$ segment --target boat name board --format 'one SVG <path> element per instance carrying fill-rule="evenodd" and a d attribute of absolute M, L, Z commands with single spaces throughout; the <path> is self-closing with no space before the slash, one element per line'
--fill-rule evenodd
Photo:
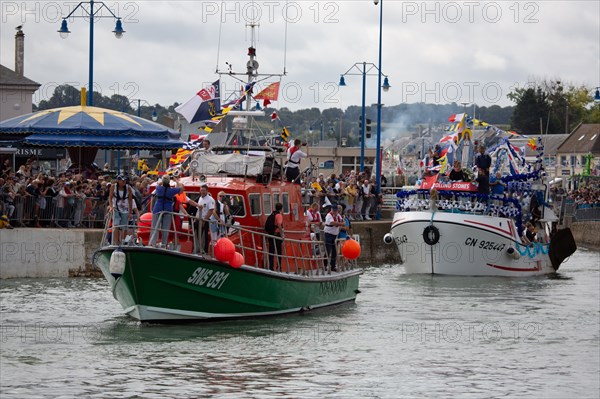
<path fill-rule="evenodd" d="M 480 240 L 472 237 L 468 237 L 465 241 L 465 246 L 477 247 L 481 249 L 490 250 L 501 251 L 506 248 L 506 244 L 502 244 L 490 241 Z"/>
<path fill-rule="evenodd" d="M 188 283 L 193 284 L 199 286 L 205 286 L 208 288 L 213 288 L 219 290 L 229 275 L 229 273 L 223 272 L 214 272 L 213 270 L 204 268 L 199 266 L 187 280 Z"/>
<path fill-rule="evenodd" d="M 347 287 L 347 279 L 342 279 L 344 280 L 326 281 L 320 283 L 320 295 L 324 296 L 336 294 L 341 293 L 345 291 Z"/>

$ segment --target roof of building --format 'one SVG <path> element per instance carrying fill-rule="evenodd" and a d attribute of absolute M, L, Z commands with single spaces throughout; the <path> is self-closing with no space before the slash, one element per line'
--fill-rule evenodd
<path fill-rule="evenodd" d="M 597 156 L 600 155 L 600 124 L 580 124 L 574 131 L 570 133 L 569 137 L 558 147 L 556 153 L 559 154 L 584 154 L 591 153 Z"/>
<path fill-rule="evenodd" d="M 554 156 L 557 152 L 558 149 L 569 136 L 569 134 L 550 134 L 542 136 L 542 140 L 544 148 L 544 154 L 547 156 Z M 526 157 L 534 157 L 537 155 L 537 151 L 532 149 L 528 146 L 526 146 Z M 525 144 L 526 144 L 528 140 L 525 140 Z"/>
<path fill-rule="evenodd" d="M 12 70 L 0 64 L 0 85 L 7 85 L 30 86 L 34 86 L 38 87 L 42 85 L 32 80 L 18 74 Z"/>

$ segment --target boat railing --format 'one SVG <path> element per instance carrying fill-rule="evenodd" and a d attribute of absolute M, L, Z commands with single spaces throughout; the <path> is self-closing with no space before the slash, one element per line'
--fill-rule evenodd
<path fill-rule="evenodd" d="M 203 219 L 199 217 L 164 211 L 158 214 L 154 229 L 150 226 L 128 225 L 112 225 L 112 213 L 107 213 L 102 245 L 144 245 L 143 241 L 137 237 L 142 229 L 149 237 L 144 244 L 162 249 L 183 252 L 204 257 L 214 258 L 214 245 L 217 240 L 207 237 L 210 232 L 219 236 L 229 238 L 235 245 L 237 250 L 245 259 L 244 265 L 264 269 L 270 269 L 270 257 L 272 257 L 273 269 L 286 274 L 290 273 L 307 276 L 329 274 L 333 271 L 324 240 L 324 233 L 313 234 L 304 238 L 289 238 L 288 236 L 300 237 L 304 232 L 285 231 L 286 237 L 270 235 L 255 228 L 226 224 L 221 221 Z M 343 256 L 342 249 L 345 238 L 336 241 L 336 271 L 352 270 L 358 266 L 356 260 L 349 260 Z M 282 240 L 281 254 L 276 253 L 275 240 Z M 163 220 L 169 215 L 171 220 L 168 228 L 161 228 Z M 124 240 L 119 240 L 114 236 L 116 229 L 127 232 L 118 234 L 125 236 Z M 275 253 L 270 253 L 269 240 Z M 209 239 L 208 245 L 202 240 Z M 184 251 L 184 244 L 189 244 Z M 204 233 L 207 228 L 209 232 Z"/>

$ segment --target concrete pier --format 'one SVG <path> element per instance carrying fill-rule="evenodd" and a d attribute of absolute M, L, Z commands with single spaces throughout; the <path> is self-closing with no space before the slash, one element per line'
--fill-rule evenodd
<path fill-rule="evenodd" d="M 91 262 L 94 251 L 99 247 L 102 236 L 102 230 L 94 229 L 56 229 L 19 228 L 11 230 L 0 230 L 0 279 L 29 277 L 34 278 L 87 276 L 101 276 L 100 271 L 94 268 Z M 387 245 L 383 243 L 383 236 L 390 231 L 391 220 L 353 222 L 353 233 L 359 235 L 362 252 L 358 260 L 359 265 L 366 266 L 377 264 L 399 264 L 400 258 L 396 245 Z M 582 246 L 594 249 L 600 249 L 600 235 L 590 233 L 600 231 L 600 221 L 572 223 L 571 228 L 578 246 Z"/>
<path fill-rule="evenodd" d="M 39 278 L 85 276 L 101 276 L 100 272 L 94 268 L 91 262 L 93 253 L 100 245 L 102 237 L 102 230 L 96 229 L 55 229 L 33 228 L 19 228 L 10 230 L 0 230 L 0 278 Z M 389 230 L 391 221 L 375 221 L 371 222 L 353 222 L 353 234 L 359 234 L 362 250 L 361 256 L 358 260 L 359 264 L 366 265 L 385 263 L 397 263 L 399 258 L 397 248 L 393 245 L 383 245 L 383 237 Z"/>
<path fill-rule="evenodd" d="M 102 230 L 27 228 L 19 228 L 10 230 L 4 229 L 0 230 L 0 279 L 26 277 L 41 278 L 95 275 L 91 262 L 91 257 L 101 242 Z"/>

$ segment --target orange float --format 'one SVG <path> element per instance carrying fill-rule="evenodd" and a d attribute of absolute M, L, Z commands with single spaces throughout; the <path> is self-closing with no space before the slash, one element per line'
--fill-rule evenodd
<path fill-rule="evenodd" d="M 238 252 L 235 252 L 229 262 L 230 266 L 234 267 L 232 268 L 237 268 L 241 267 L 244 263 L 244 258 L 242 254 Z"/>
<path fill-rule="evenodd" d="M 220 238 L 216 243 L 214 249 L 214 254 L 216 259 L 222 262 L 229 262 L 232 258 L 236 252 L 235 247 L 232 241 L 227 238 Z"/>
<path fill-rule="evenodd" d="M 350 260 L 352 260 L 356 259 L 360 256 L 361 252 L 361 249 L 360 244 L 356 241 L 352 239 L 347 239 L 344 243 L 342 247 L 342 252 L 343 256 Z"/>

